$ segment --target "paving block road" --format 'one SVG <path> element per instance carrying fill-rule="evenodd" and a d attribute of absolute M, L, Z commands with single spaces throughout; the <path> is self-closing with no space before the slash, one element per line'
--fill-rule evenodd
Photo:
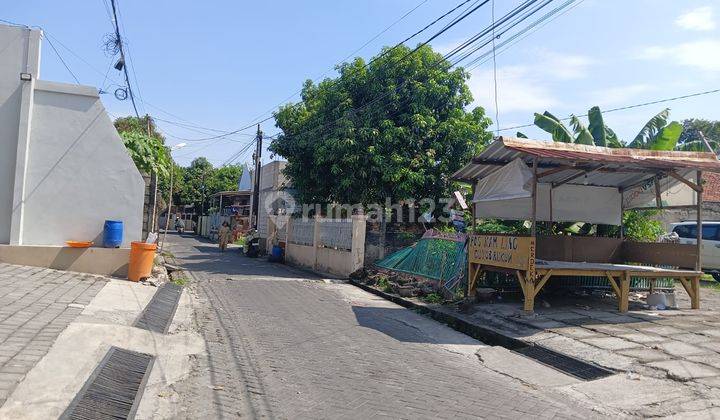
<path fill-rule="evenodd" d="M 483 344 L 413 312 L 382 300 L 350 285 L 325 282 L 312 275 L 281 265 L 241 256 L 236 249 L 220 254 L 216 246 L 189 236 L 168 235 L 170 250 L 189 273 L 191 287 L 197 297 L 196 325 L 207 342 L 208 354 L 198 359 L 190 377 L 177 387 L 187 418 L 518 418 L 522 416 L 537 418 L 587 418 L 599 415 L 575 402 L 488 369 L 478 359 L 475 353 Z"/>
<path fill-rule="evenodd" d="M 41 268 L 0 263 L 0 407 L 18 384 L 40 359 L 46 355 L 58 336 L 77 316 L 107 282 L 105 278 L 98 276 Z"/>

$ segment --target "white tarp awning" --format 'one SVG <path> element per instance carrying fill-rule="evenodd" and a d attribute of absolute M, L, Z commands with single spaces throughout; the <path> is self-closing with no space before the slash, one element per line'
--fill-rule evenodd
<path fill-rule="evenodd" d="M 667 176 L 659 181 L 660 191 L 660 196 L 663 207 L 693 205 L 697 203 L 697 196 L 694 190 L 685 184 L 671 177 Z M 623 196 L 623 205 L 624 209 L 644 208 L 646 207 L 655 208 L 657 204 L 657 200 L 655 182 L 650 178 L 647 182 L 625 192 Z M 695 181 L 696 177 L 696 171 L 683 171 L 679 174 L 688 180 Z"/>
<path fill-rule="evenodd" d="M 473 199 L 474 202 L 482 202 L 526 198 L 532 195 L 532 185 L 533 172 L 519 157 L 501 168 L 484 178 L 478 181 Z"/>
<path fill-rule="evenodd" d="M 541 221 L 572 222 L 584 222 L 617 225 L 621 225 L 621 195 L 618 188 L 570 184 L 564 184 L 554 188 L 548 183 L 538 183 L 536 220 Z M 530 220 L 532 216 L 532 172 L 522 160 L 516 159 L 478 182 L 474 199 L 476 210 L 476 217 L 486 217 L 513 220 Z"/>

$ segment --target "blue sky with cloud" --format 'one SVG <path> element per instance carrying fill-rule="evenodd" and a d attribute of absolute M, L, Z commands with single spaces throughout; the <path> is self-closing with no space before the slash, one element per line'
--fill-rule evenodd
<path fill-rule="evenodd" d="M 382 46 L 394 44 L 460 2 L 437 0 L 371 0 L 351 2 L 333 0 L 257 2 L 216 1 L 212 2 L 118 0 L 142 100 L 140 109 L 161 118 L 226 130 L 238 129 L 299 91 L 303 80 L 335 75 L 332 67 L 409 10 L 422 3 L 414 12 L 356 53 L 367 58 L 376 54 Z M 500 128 L 531 123 L 533 112 L 548 110 L 561 117 L 585 113 L 593 104 L 605 109 L 720 88 L 720 3 L 710 0 L 579 0 L 577 6 L 496 56 Z M 70 0 L 59 2 L 30 0 L 3 5 L 0 19 L 41 26 L 74 52 L 55 44 L 81 83 L 113 90 L 121 75 L 109 68 L 110 60 L 101 50 L 102 37 L 112 29 L 102 0 Z M 693 118 L 720 119 L 720 92 L 716 94 L 607 114 L 606 121 L 623 139 L 631 139 L 646 120 L 665 107 L 671 107 L 673 119 Z M 192 142 L 174 155 L 183 164 L 202 154 L 219 165 L 251 139 L 251 130 L 219 141 Z M 432 43 L 437 50 L 448 51 L 490 23 L 490 7 L 484 7 Z M 469 82 L 476 104 L 485 107 L 489 116 L 495 117 L 492 61 L 488 61 L 472 70 Z M 46 43 L 43 47 L 43 78 L 72 82 L 72 78 Z M 204 138 L 218 133 L 159 122 L 171 145 L 189 138 Z M 114 116 L 132 113 L 130 105 L 103 94 L 103 101 Z M 520 0 L 496 1 L 496 17 L 519 5 Z M 520 130 L 532 137 L 547 140 L 548 134 L 531 127 Z M 268 135 L 277 132 L 271 121 L 262 125 Z M 247 152 L 240 161 L 250 159 Z"/>

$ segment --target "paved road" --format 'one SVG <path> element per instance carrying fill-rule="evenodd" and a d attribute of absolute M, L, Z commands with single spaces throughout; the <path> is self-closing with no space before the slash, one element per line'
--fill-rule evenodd
<path fill-rule="evenodd" d="M 105 279 L 98 276 L 33 267 L 0 263 L 0 405 L 1 407 L 17 385 L 42 357 L 47 353 L 57 337 L 76 317 L 106 283 Z"/>
<path fill-rule="evenodd" d="M 192 273 L 191 287 L 196 292 L 202 307 L 197 313 L 197 324 L 208 344 L 208 357 L 199 359 L 191 377 L 178 387 L 188 418 L 472 418 L 516 418 L 525 414 L 536 418 L 587 417 L 593 414 L 485 368 L 473 354 L 482 344 L 426 318 L 345 284 L 332 284 L 283 266 L 246 258 L 235 252 L 218 253 L 216 246 L 188 237 L 168 236 L 172 251 L 180 263 Z"/>

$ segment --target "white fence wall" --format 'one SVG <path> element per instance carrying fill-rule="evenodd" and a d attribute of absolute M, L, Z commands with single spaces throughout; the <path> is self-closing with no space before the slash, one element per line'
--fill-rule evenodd
<path fill-rule="evenodd" d="M 318 218 L 306 220 L 296 219 L 290 219 L 287 224 L 287 239 L 285 251 L 285 258 L 288 263 L 312 269 L 319 272 L 345 277 L 363 266 L 364 258 L 366 216 L 356 215 L 349 219 L 342 220 Z"/>

